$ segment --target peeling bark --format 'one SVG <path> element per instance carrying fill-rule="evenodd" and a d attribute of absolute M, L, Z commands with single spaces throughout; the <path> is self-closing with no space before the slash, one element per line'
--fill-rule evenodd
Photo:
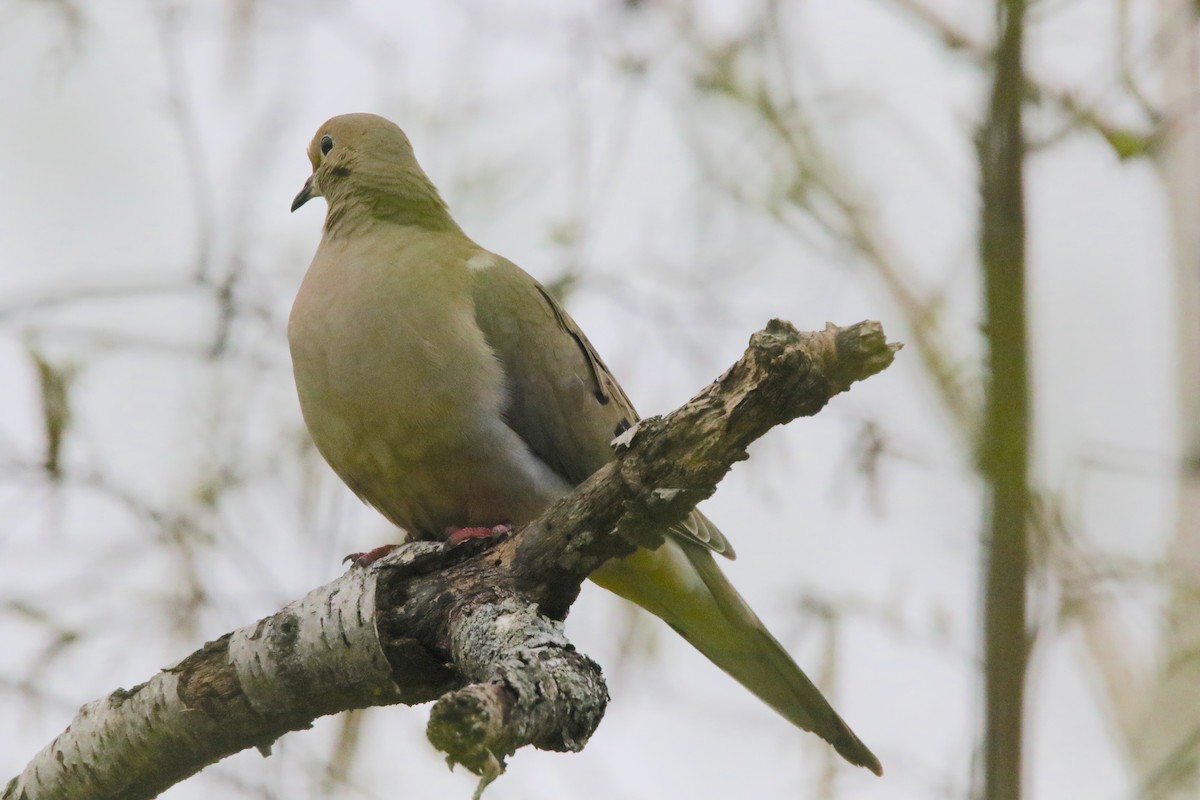
<path fill-rule="evenodd" d="M 319 716 L 367 706 L 438 701 L 431 714 L 429 738 L 454 763 L 462 764 L 488 782 L 503 770 L 503 759 L 525 745 L 560 751 L 582 750 L 602 717 L 608 697 L 599 666 L 573 649 L 560 627 L 585 578 L 608 559 L 661 543 L 663 531 L 711 493 L 733 463 L 746 458 L 746 446 L 772 427 L 819 411 L 831 397 L 889 366 L 899 345 L 889 344 L 875 321 L 805 334 L 777 320 L 753 336 L 746 354 L 715 382 L 670 416 L 645 419 L 615 442 L 618 457 L 523 530 L 491 539 L 475 539 L 454 547 L 428 542 L 408 543 L 366 569 L 357 567 L 271 616 L 215 640 L 140 685 L 93 702 L 3 790 L 0 800 L 150 798 L 224 756 L 252 746 L 267 754 L 279 735 L 307 727 Z"/>

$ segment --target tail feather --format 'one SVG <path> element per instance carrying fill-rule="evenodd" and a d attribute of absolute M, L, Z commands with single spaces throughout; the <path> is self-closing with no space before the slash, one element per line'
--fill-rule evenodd
<path fill-rule="evenodd" d="M 709 551 L 701 546 L 671 538 L 656 551 L 641 550 L 625 559 L 610 562 L 591 576 L 594 582 L 638 604 L 665 621 L 710 660 L 795 725 L 828 741 L 847 761 L 882 775 L 882 765 L 868 747 L 859 739 L 739 595 L 720 570 Z"/>

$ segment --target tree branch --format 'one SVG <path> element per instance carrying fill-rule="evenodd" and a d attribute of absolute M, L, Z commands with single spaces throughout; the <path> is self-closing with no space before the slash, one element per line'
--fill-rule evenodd
<path fill-rule="evenodd" d="M 1161 140 L 1159 112 L 1150 106 L 1131 83 L 1127 66 L 1122 65 L 1122 81 L 1146 118 L 1148 124 L 1140 127 L 1123 123 L 1096 103 L 1088 104 L 1078 93 L 1026 75 L 1022 76 L 1024 99 L 1031 103 L 1048 105 L 1056 109 L 1069 120 L 1070 125 L 1092 129 L 1106 140 L 1120 158 L 1125 159 L 1152 154 Z M 994 64 L 996 53 L 992 44 L 977 39 L 951 22 L 920 0 L 889 0 L 892 5 L 899 8 L 940 38 L 948 50 L 962 53 L 979 68 L 990 69 Z M 1122 36 L 1119 44 L 1124 48 L 1126 36 Z"/>
<path fill-rule="evenodd" d="M 752 337 L 746 354 L 720 378 L 671 415 L 645 419 L 615 442 L 618 457 L 518 533 L 453 546 L 424 542 L 406 544 L 368 568 L 356 568 L 269 617 L 217 639 L 132 690 L 120 689 L 83 707 L 66 731 L 40 752 L 0 795 L 3 800 L 148 798 L 227 755 L 252 746 L 266 754 L 279 735 L 309 726 L 315 717 L 355 708 L 439 699 L 430 716 L 429 738 L 449 759 L 484 777 L 481 787 L 503 770 L 503 758 L 525 745 L 560 751 L 580 751 L 600 722 L 608 698 L 598 665 L 572 649 L 560 627 L 584 579 L 606 560 L 662 543 L 662 531 L 710 495 L 733 463 L 746 458 L 746 447 L 770 428 L 819 411 L 831 397 L 889 366 L 899 345 L 889 344 L 875 321 L 805 334 L 777 319 Z"/>

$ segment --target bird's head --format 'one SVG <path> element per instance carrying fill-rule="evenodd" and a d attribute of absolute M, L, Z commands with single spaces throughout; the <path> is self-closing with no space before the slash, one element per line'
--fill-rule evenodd
<path fill-rule="evenodd" d="M 417 162 L 407 136 L 397 125 L 382 117 L 367 113 L 354 113 L 334 117 L 322 125 L 311 140 L 307 154 L 314 170 L 293 201 L 291 209 L 295 211 L 313 197 L 325 197 L 329 206 L 328 222 L 354 205 L 363 208 L 373 217 L 391 218 L 404 222 L 440 227 L 452 225 L 445 204 Z"/>

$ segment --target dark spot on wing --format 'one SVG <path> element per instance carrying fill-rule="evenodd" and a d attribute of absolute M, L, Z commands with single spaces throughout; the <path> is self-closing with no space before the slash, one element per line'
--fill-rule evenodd
<path fill-rule="evenodd" d="M 579 349 L 589 370 L 593 386 L 593 395 L 601 405 L 607 405 L 610 401 L 611 397 L 604 384 L 603 370 L 596 355 L 585 338 L 567 319 L 557 303 L 544 287 L 538 284 L 537 288 L 549 306 L 561 328 L 572 337 Z"/>
<path fill-rule="evenodd" d="M 630 421 L 623 418 L 616 426 L 613 433 L 614 438 L 621 435 L 630 429 L 631 425 Z"/>

